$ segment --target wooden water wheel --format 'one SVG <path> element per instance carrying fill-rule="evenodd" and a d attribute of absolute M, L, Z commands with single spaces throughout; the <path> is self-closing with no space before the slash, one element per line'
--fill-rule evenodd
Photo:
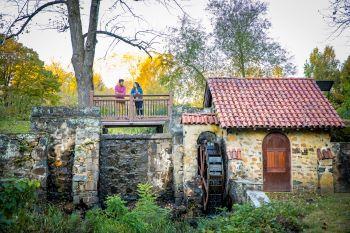
<path fill-rule="evenodd" d="M 201 183 L 203 192 L 203 207 L 205 212 L 215 210 L 216 207 L 221 207 L 223 201 L 223 197 L 225 189 L 224 160 L 221 151 L 219 143 L 213 143 L 203 142 L 199 148 L 199 171 L 201 179 Z"/>

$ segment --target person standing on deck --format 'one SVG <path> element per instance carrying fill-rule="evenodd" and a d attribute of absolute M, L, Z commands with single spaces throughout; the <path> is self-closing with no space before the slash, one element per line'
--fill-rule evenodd
<path fill-rule="evenodd" d="M 142 99 L 143 91 L 141 87 L 138 82 L 134 82 L 134 85 L 131 91 L 131 94 L 134 98 L 135 102 L 136 112 L 137 116 L 143 115 L 143 101 Z"/>
<path fill-rule="evenodd" d="M 118 100 L 119 99 L 124 99 L 124 98 L 126 94 L 126 87 L 124 85 L 124 81 L 123 79 L 119 79 L 118 83 L 115 87 L 115 94 Z"/>
<path fill-rule="evenodd" d="M 119 79 L 118 84 L 116 85 L 114 89 L 115 91 L 115 95 L 117 99 L 116 103 L 115 101 L 115 107 L 114 105 L 115 110 L 114 111 L 115 113 L 118 117 L 123 116 L 124 116 L 126 112 L 125 109 L 125 102 L 126 88 L 124 85 L 124 81 L 123 79 Z"/>

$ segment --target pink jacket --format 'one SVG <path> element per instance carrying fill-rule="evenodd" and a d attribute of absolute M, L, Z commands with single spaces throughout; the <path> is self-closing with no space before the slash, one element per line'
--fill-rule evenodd
<path fill-rule="evenodd" d="M 126 94 L 126 87 L 124 86 L 116 85 L 115 88 L 115 96 L 116 94 L 117 98 L 124 99 L 124 98 Z"/>

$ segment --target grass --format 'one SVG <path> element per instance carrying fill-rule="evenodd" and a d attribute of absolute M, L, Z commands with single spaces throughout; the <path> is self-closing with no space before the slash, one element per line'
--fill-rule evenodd
<path fill-rule="evenodd" d="M 156 133 L 156 128 L 154 127 L 120 127 L 116 128 L 109 128 L 108 130 L 108 134 L 152 134 Z"/>
<path fill-rule="evenodd" d="M 284 201 L 285 200 L 291 201 L 301 208 L 305 208 L 307 213 L 302 219 L 302 220 L 306 227 L 304 231 L 312 233 L 325 232 L 330 232 L 334 233 L 341 232 L 350 232 L 350 193 L 338 193 L 331 195 L 322 196 L 312 193 L 305 194 L 281 193 L 270 193 L 269 195 L 271 199 Z"/>
<path fill-rule="evenodd" d="M 15 119 L 9 118 L 11 119 L 0 119 L 0 133 L 12 134 L 23 133 L 28 133 L 30 130 L 30 122 L 28 121 Z"/>

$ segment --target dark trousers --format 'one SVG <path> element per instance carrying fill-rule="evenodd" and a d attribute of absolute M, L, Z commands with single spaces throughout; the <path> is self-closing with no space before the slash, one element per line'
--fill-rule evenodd
<path fill-rule="evenodd" d="M 142 115 L 144 114 L 143 107 L 143 101 L 139 100 L 140 101 L 136 100 L 135 103 L 136 111 L 136 115 Z"/>

